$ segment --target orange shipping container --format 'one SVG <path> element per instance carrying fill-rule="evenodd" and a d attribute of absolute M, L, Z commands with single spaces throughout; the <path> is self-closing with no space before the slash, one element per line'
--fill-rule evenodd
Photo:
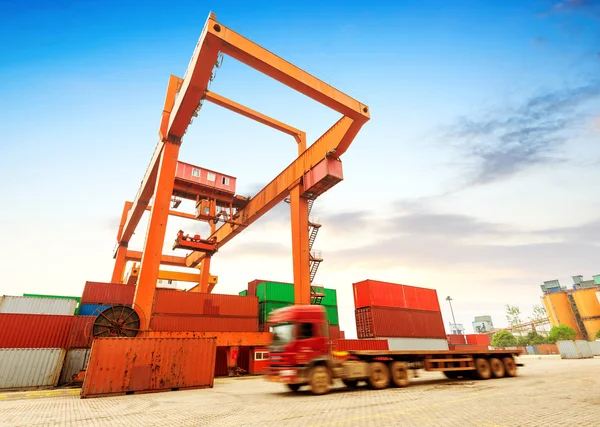
<path fill-rule="evenodd" d="M 176 315 L 164 315 L 156 314 L 152 316 L 150 323 L 150 329 L 156 331 L 179 332 L 258 332 L 258 317 L 236 317 L 214 316 Z"/>
<path fill-rule="evenodd" d="M 157 289 L 155 294 L 154 313 L 161 314 L 175 314 L 208 315 L 227 316 L 246 317 L 258 317 L 258 297 L 220 294 L 212 294 L 193 292 L 183 292 L 175 290 L 161 289 Z"/>
<path fill-rule="evenodd" d="M 216 338 L 99 338 L 94 341 L 81 392 L 81 398 L 123 394 L 129 392 L 166 391 L 176 389 L 213 387 L 214 381 Z"/>

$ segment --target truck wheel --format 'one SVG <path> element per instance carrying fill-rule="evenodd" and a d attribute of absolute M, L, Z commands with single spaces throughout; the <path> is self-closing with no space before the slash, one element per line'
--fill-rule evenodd
<path fill-rule="evenodd" d="M 503 363 L 500 359 L 496 358 L 492 358 L 489 360 L 491 369 L 492 375 L 495 378 L 501 378 L 505 376 L 505 371 L 506 373 L 505 367 Z"/>
<path fill-rule="evenodd" d="M 391 377 L 393 384 L 397 387 L 405 387 L 409 385 L 409 374 L 407 364 L 402 362 L 393 362 L 390 366 L 391 373 Z"/>
<path fill-rule="evenodd" d="M 386 364 L 381 362 L 370 362 L 369 367 L 370 374 L 367 382 L 371 388 L 376 389 L 383 389 L 388 387 L 390 382 L 390 372 Z"/>
<path fill-rule="evenodd" d="M 345 386 L 349 388 L 353 389 L 357 388 L 358 384 L 359 381 L 354 379 L 343 379 L 342 381 Z"/>
<path fill-rule="evenodd" d="M 289 389 L 293 392 L 298 392 L 302 385 L 300 384 L 286 384 Z"/>
<path fill-rule="evenodd" d="M 320 365 L 312 368 L 310 376 L 310 382 L 312 393 L 318 395 L 325 394 L 329 392 L 331 388 L 331 382 L 332 378 L 328 368 L 325 366 Z"/>
<path fill-rule="evenodd" d="M 477 358 L 475 360 L 476 376 L 478 379 L 485 380 L 489 379 L 491 376 L 491 369 L 489 361 L 483 358 Z"/>
<path fill-rule="evenodd" d="M 517 374 L 517 367 L 513 357 L 504 357 L 502 361 L 504 365 L 506 375 L 510 377 L 515 377 Z"/>

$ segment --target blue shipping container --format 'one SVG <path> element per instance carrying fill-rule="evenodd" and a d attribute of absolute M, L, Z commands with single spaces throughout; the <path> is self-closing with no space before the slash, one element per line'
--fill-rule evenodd
<path fill-rule="evenodd" d="M 111 305 L 91 304 L 81 304 L 80 306 L 78 315 L 81 316 L 96 316 L 100 314 L 100 312 L 107 308 L 111 308 Z"/>

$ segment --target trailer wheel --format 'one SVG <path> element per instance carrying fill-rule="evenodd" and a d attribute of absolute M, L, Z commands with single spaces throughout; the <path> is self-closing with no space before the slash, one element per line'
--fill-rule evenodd
<path fill-rule="evenodd" d="M 390 366 L 391 373 L 391 377 L 393 384 L 397 387 L 405 387 L 409 385 L 409 377 L 408 368 L 406 363 L 400 362 L 392 362 Z"/>
<path fill-rule="evenodd" d="M 491 369 L 492 375 L 495 378 L 501 378 L 505 376 L 506 371 L 505 367 L 503 363 L 500 359 L 496 358 L 492 358 L 489 360 Z"/>
<path fill-rule="evenodd" d="M 491 369 L 489 361 L 483 358 L 477 358 L 475 360 L 476 376 L 478 379 L 485 380 L 489 379 L 491 376 Z"/>
<path fill-rule="evenodd" d="M 328 368 L 322 365 L 318 365 L 313 367 L 310 374 L 310 382 L 312 393 L 318 395 L 326 394 L 330 391 L 332 378 Z"/>
<path fill-rule="evenodd" d="M 510 377 L 515 377 L 517 374 L 517 367 L 515 361 L 513 357 L 504 357 L 502 361 L 504 365 L 506 375 Z"/>
<path fill-rule="evenodd" d="M 371 388 L 376 389 L 383 389 L 388 387 L 390 383 L 390 373 L 389 369 L 385 363 L 379 362 L 369 362 L 369 368 L 370 374 L 367 382 Z"/>
<path fill-rule="evenodd" d="M 353 379 L 342 379 L 343 384 L 347 387 L 353 389 L 357 388 L 359 380 Z"/>
<path fill-rule="evenodd" d="M 302 385 L 300 384 L 286 384 L 289 389 L 293 392 L 298 392 Z"/>

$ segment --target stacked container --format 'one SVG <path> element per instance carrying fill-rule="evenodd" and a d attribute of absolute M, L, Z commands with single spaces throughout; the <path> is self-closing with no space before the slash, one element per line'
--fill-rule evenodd
<path fill-rule="evenodd" d="M 248 283 L 248 289 L 239 293 L 242 296 L 254 296 L 258 297 L 259 307 L 259 331 L 268 331 L 270 326 L 268 319 L 271 312 L 277 309 L 289 306 L 294 304 L 294 287 L 292 283 L 278 282 L 257 279 Z M 339 317 L 337 303 L 337 293 L 335 289 L 331 289 L 313 286 L 312 289 L 317 292 L 325 295 L 319 303 L 325 308 L 329 325 L 329 336 L 332 341 L 341 338 L 342 333 L 339 327 Z"/>
<path fill-rule="evenodd" d="M 69 343 L 69 336 L 78 302 L 77 298 L 55 298 L 32 296 L 3 296 L 0 302 L 0 367 L 0 389 L 51 386 L 57 385 Z"/>
<path fill-rule="evenodd" d="M 359 339 L 380 338 L 387 338 L 390 346 L 397 350 L 448 349 L 445 330 L 436 290 L 370 280 L 366 280 L 353 284 L 357 333 Z"/>
<path fill-rule="evenodd" d="M 235 295 L 209 294 L 205 293 L 187 292 L 165 289 L 157 289 L 155 295 L 153 314 L 150 321 L 150 329 L 157 331 L 221 332 L 258 332 L 258 322 L 259 318 L 258 301 L 256 297 L 246 297 Z"/>

